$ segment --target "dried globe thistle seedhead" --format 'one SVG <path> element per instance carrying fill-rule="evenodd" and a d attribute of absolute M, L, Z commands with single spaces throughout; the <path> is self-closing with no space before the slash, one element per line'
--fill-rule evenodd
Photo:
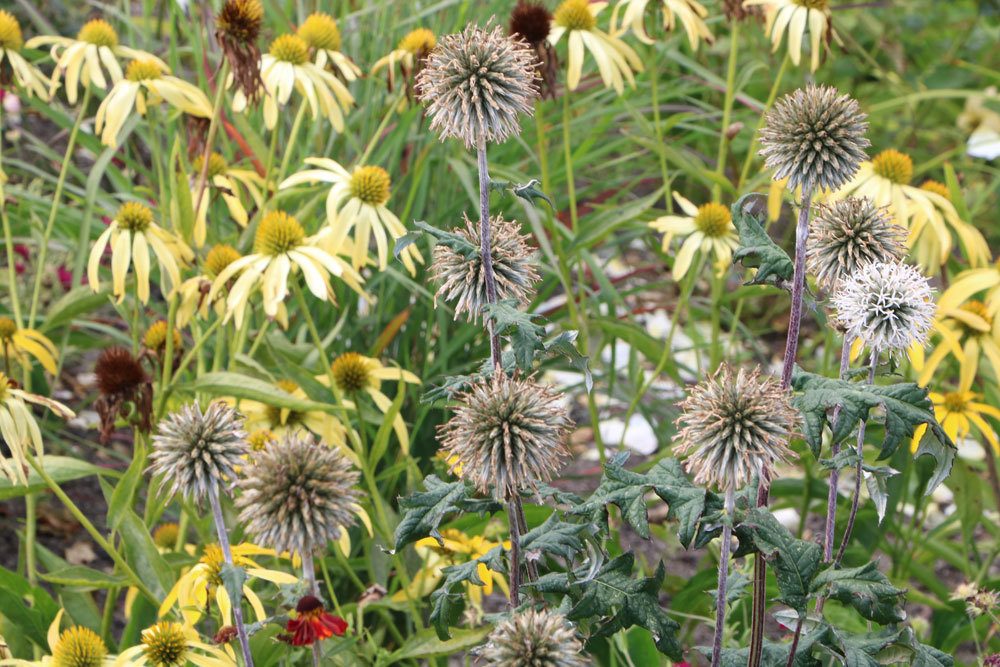
<path fill-rule="evenodd" d="M 545 610 L 528 609 L 514 614 L 510 617 L 498 623 L 488 638 L 487 643 L 478 652 L 482 664 L 498 667 L 582 667 L 591 663 L 583 656 L 583 645 L 577 638 L 573 628 L 562 614 Z"/>
<path fill-rule="evenodd" d="M 485 280 L 479 249 L 481 242 L 481 232 L 478 222 L 473 222 L 464 216 L 465 228 L 455 228 L 454 233 L 464 238 L 477 250 L 468 257 L 453 248 L 440 244 L 435 247 L 431 272 L 434 279 L 440 283 L 437 295 L 454 306 L 456 320 L 463 312 L 471 321 L 478 321 L 487 300 Z M 528 244 L 529 235 L 521 235 L 519 225 L 514 221 L 508 221 L 498 214 L 491 219 L 491 253 L 498 300 L 513 299 L 520 305 L 527 304 L 533 292 L 533 285 L 539 278 L 535 266 L 533 249 Z"/>
<path fill-rule="evenodd" d="M 263 8 L 261 0 L 225 0 L 216 20 L 216 37 L 230 66 L 233 79 L 237 87 L 251 101 L 256 100 L 263 86 L 260 76 L 261 54 L 257 43 L 263 19 Z"/>
<path fill-rule="evenodd" d="M 536 383 L 529 378 L 510 377 L 500 371 L 491 378 L 480 379 L 458 398 L 459 403 L 451 420 L 439 427 L 439 439 L 453 469 L 483 493 L 492 492 L 497 499 L 506 499 L 516 495 L 523 489 L 533 488 L 539 482 L 547 482 L 561 466 L 566 450 L 564 444 L 571 422 L 559 394 L 548 387 Z"/>
<path fill-rule="evenodd" d="M 821 204 L 817 215 L 811 223 L 807 246 L 807 265 L 822 287 L 832 291 L 841 280 L 873 262 L 897 262 L 902 260 L 906 253 L 906 230 L 895 223 L 885 207 L 877 207 L 870 198 L 850 197 L 827 205 Z"/>
<path fill-rule="evenodd" d="M 847 95 L 841 95 L 834 87 L 809 85 L 804 89 L 799 89 L 781 99 L 767 115 L 761 133 L 761 154 L 765 159 L 766 166 L 775 170 L 774 180 L 788 179 L 787 187 L 793 190 L 801 186 L 804 193 L 810 193 L 819 188 L 834 190 L 846 183 L 858 170 L 860 164 L 867 157 L 864 149 L 870 145 L 865 135 L 868 129 L 867 116 L 861 110 L 857 101 Z"/>
<path fill-rule="evenodd" d="M 874 352 L 886 352 L 893 356 L 906 350 L 915 343 L 921 345 L 926 341 L 936 310 L 929 282 L 915 266 L 897 262 L 877 262 L 865 266 L 842 281 L 832 299 L 837 318 L 849 338 L 862 340 L 866 347 Z"/>
<path fill-rule="evenodd" d="M 533 100 L 539 95 L 536 84 L 535 56 L 525 43 L 506 36 L 498 25 L 489 30 L 471 24 L 461 33 L 444 36 L 427 58 L 417 78 L 417 91 L 421 100 L 428 105 L 432 128 L 441 138 L 454 137 L 462 139 L 468 149 L 488 142 L 500 143 L 520 131 L 519 114 L 533 114 Z"/>
<path fill-rule="evenodd" d="M 242 465 L 249 450 L 242 417 L 235 409 L 220 402 L 215 402 L 203 411 L 197 403 L 192 403 L 169 415 L 160 422 L 158 432 L 153 438 L 150 473 L 162 475 L 168 484 L 171 495 L 180 492 L 185 498 L 198 502 L 220 487 L 224 488 L 236 475 L 235 470 Z"/>
<path fill-rule="evenodd" d="M 735 370 L 725 363 L 709 378 L 693 387 L 688 397 L 678 405 L 684 411 L 677 420 L 678 432 L 675 438 L 675 452 L 688 455 L 684 465 L 696 483 L 726 491 L 736 491 L 758 478 L 762 483 L 772 479 L 776 465 L 794 456 L 787 443 L 797 424 L 798 414 L 791 404 L 791 396 L 774 377 L 762 374 L 759 368 Z"/>
<path fill-rule="evenodd" d="M 318 443 L 307 433 L 291 433 L 261 451 L 254 452 L 254 462 L 243 470 L 242 493 L 237 500 L 241 521 L 255 542 L 272 547 L 277 551 L 304 553 L 320 548 L 339 537 L 341 530 L 355 523 L 354 507 L 359 497 L 355 486 L 360 474 L 338 448 Z"/>

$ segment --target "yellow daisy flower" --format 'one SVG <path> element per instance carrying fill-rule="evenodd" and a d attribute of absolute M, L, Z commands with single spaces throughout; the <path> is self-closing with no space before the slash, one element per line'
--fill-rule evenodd
<path fill-rule="evenodd" d="M 335 19 L 328 14 L 321 12 L 315 12 L 308 17 L 296 31 L 296 35 L 302 39 L 313 52 L 316 65 L 324 69 L 329 62 L 346 81 L 355 81 L 362 73 L 360 68 L 341 52 L 341 35 Z"/>
<path fill-rule="evenodd" d="M 597 15 L 607 6 L 607 2 L 590 3 L 586 0 L 565 0 L 554 13 L 548 40 L 554 48 L 565 33 L 567 37 L 569 54 L 568 63 L 567 88 L 574 91 L 579 85 L 581 78 L 585 46 L 594 58 L 605 86 L 613 88 L 619 95 L 623 93 L 625 80 L 634 88 L 635 84 L 633 72 L 643 72 L 643 64 L 634 50 L 620 39 L 597 28 Z"/>
<path fill-rule="evenodd" d="M 201 641 L 197 632 L 190 626 L 168 621 L 160 621 L 142 631 L 140 644 L 127 649 L 120 654 L 114 663 L 114 667 L 174 667 L 192 662 L 201 667 L 237 667 L 237 662 L 232 652 L 215 647 Z"/>
<path fill-rule="evenodd" d="M 27 91 L 29 95 L 34 95 L 46 101 L 49 97 L 48 88 L 49 80 L 35 67 L 26 61 L 20 52 L 24 44 L 20 24 L 12 14 L 4 10 L 0 10 L 0 79 L 6 82 L 4 70 L 9 70 L 12 75 L 13 83 Z"/>
<path fill-rule="evenodd" d="M 202 274 L 195 276 L 184 281 L 178 289 L 180 300 L 176 315 L 177 327 L 182 328 L 187 326 L 196 313 L 202 318 L 207 318 L 210 303 L 207 297 L 213 282 L 220 272 L 233 262 L 241 258 L 241 254 L 232 245 L 220 244 L 211 248 L 206 255 L 202 263 Z M 224 316 L 224 303 L 220 302 L 221 293 L 218 293 L 214 302 L 217 315 Z"/>
<path fill-rule="evenodd" d="M 101 134 L 102 143 L 111 147 L 117 146 L 119 132 L 134 108 L 144 117 L 148 105 L 164 101 L 186 114 L 202 118 L 209 118 L 212 113 L 212 106 L 206 95 L 197 87 L 176 77 L 167 74 L 168 70 L 158 59 L 134 60 L 127 67 L 124 78 L 118 80 L 100 106 L 95 117 L 95 131 Z"/>
<path fill-rule="evenodd" d="M 957 275 L 939 299 L 939 308 L 943 310 L 950 310 L 958 307 L 973 296 L 981 292 L 986 292 L 985 300 L 986 310 L 991 317 L 995 316 L 1000 309 L 1000 259 L 984 267 L 969 269 Z"/>
<path fill-rule="evenodd" d="M 922 353 L 911 354 L 911 362 L 918 373 L 918 384 L 925 386 L 933 379 L 943 361 L 950 356 L 960 363 L 960 384 L 970 386 L 978 374 L 980 362 L 986 361 L 992 366 L 996 378 L 1000 378 L 1000 317 L 990 312 L 983 302 L 976 300 L 969 300 L 957 307 L 952 307 L 945 301 L 947 291 L 938 304 L 938 315 L 934 323 L 934 331 L 941 340 L 925 360 Z"/>
<path fill-rule="evenodd" d="M 441 533 L 443 547 L 433 536 L 416 541 L 415 548 L 417 553 L 423 561 L 424 565 L 414 576 L 409 586 L 393 595 L 392 600 L 399 602 L 424 598 L 434 591 L 443 576 L 442 570 L 447 567 L 479 558 L 501 544 L 487 539 L 482 536 L 469 536 L 458 529 L 443 529 Z M 471 602 L 477 609 L 481 609 L 483 597 L 491 595 L 496 585 L 506 597 L 509 593 L 508 584 L 502 575 L 489 569 L 485 564 L 479 563 L 477 567 L 477 574 L 484 585 L 480 586 L 466 582 L 465 587 Z M 503 548 L 510 549 L 510 541 L 503 541 Z"/>
<path fill-rule="evenodd" d="M 61 36 L 38 36 L 28 40 L 25 47 L 30 48 L 51 44 L 51 55 L 56 64 L 51 83 L 50 95 L 56 91 L 60 78 L 64 77 L 69 104 L 76 104 L 79 86 L 88 87 L 91 83 L 103 90 L 107 87 L 106 71 L 112 83 L 116 83 L 124 77 L 118 58 L 156 62 L 165 71 L 169 70 L 163 61 L 149 53 L 120 45 L 118 34 L 108 22 L 102 19 L 94 19 L 83 25 L 75 39 Z"/>
<path fill-rule="evenodd" d="M 732 221 L 729 208 L 717 203 L 708 203 L 698 207 L 675 191 L 673 197 L 686 216 L 663 216 L 649 223 L 650 227 L 664 234 L 662 246 L 664 252 L 668 252 L 674 235 L 687 236 L 676 255 L 673 267 L 673 278 L 678 281 L 682 279 L 689 269 L 697 253 L 714 253 L 717 270 L 720 274 L 731 264 L 733 250 L 738 246 L 738 235 Z"/>
<path fill-rule="evenodd" d="M 60 608 L 48 629 L 47 641 L 51 655 L 45 656 L 36 661 L 21 660 L 17 659 L 3 660 L 0 664 L 22 667 L 62 667 L 82 665 L 89 667 L 109 667 L 114 663 L 115 657 L 108 654 L 107 647 L 99 635 L 89 628 L 81 626 L 73 626 L 60 633 L 60 626 L 65 610 Z M 0 651 L 0 658 L 4 657 Z"/>
<path fill-rule="evenodd" d="M 268 317 L 275 318 L 281 305 L 288 293 L 288 278 L 293 269 L 299 269 L 310 292 L 322 301 L 332 300 L 333 292 L 328 280 L 330 274 L 338 277 L 354 290 L 363 293 L 360 283 L 364 280 L 347 262 L 317 247 L 312 237 L 307 237 L 300 223 L 293 217 L 282 211 L 274 211 L 265 215 L 258 225 L 254 242 L 254 252 L 230 263 L 215 279 L 208 295 L 210 303 L 231 278 L 239 277 L 230 288 L 226 303 L 226 321 L 235 315 L 237 321 L 241 322 L 252 291 L 259 286 L 263 297 L 264 311 Z"/>
<path fill-rule="evenodd" d="M 213 192 L 219 194 L 227 207 L 230 217 L 241 227 L 246 227 L 249 216 L 241 200 L 241 194 L 245 189 L 258 209 L 264 204 L 262 190 L 265 186 L 265 180 L 253 169 L 240 169 L 231 167 L 221 154 L 213 152 L 209 155 L 206 177 L 206 187 Z M 207 235 L 207 217 L 210 201 L 209 193 L 203 193 L 201 199 L 200 206 L 196 212 L 193 234 L 195 246 L 200 248 L 204 245 Z M 192 202 L 197 201 L 198 193 L 195 189 L 203 164 L 203 157 L 199 156 L 192 164 L 191 192 Z"/>
<path fill-rule="evenodd" d="M 332 375 L 340 392 L 348 397 L 353 397 L 362 393 L 368 394 L 381 412 L 386 414 L 392 406 L 392 401 L 381 390 L 381 382 L 386 381 L 402 381 L 407 383 L 420 384 L 420 380 L 415 374 L 397 367 L 384 367 L 379 360 L 353 352 L 347 352 L 336 358 L 331 365 Z M 409 436 L 405 422 L 398 412 L 393 420 L 393 428 L 400 442 L 403 453 L 409 453 Z M 319 382 L 329 385 L 329 376 L 325 374 L 316 378 Z"/>
<path fill-rule="evenodd" d="M 221 549 L 216 543 L 206 546 L 199 562 L 182 575 L 163 601 L 159 609 L 159 617 L 165 616 L 174 605 L 178 605 L 186 624 L 193 626 L 199 621 L 213 598 L 219 609 L 223 625 L 231 625 L 232 611 L 232 601 L 223 583 L 221 573 L 225 560 Z M 243 568 L 247 576 L 247 580 L 260 579 L 279 585 L 292 585 L 298 582 L 296 577 L 285 572 L 263 568 L 253 560 L 254 556 L 275 556 L 275 551 L 249 543 L 231 546 L 234 565 Z M 243 594 L 259 621 L 265 620 L 267 614 L 259 598 L 248 585 L 244 583 Z"/>
<path fill-rule="evenodd" d="M 959 129 L 969 134 L 967 145 L 967 155 L 988 160 L 993 160 L 1000 156 L 1000 114 L 995 110 L 996 102 L 1000 99 L 996 86 L 990 86 L 984 90 L 982 94 L 973 95 L 968 97 L 963 111 L 956 120 Z"/>
<path fill-rule="evenodd" d="M 41 457 L 43 453 L 43 443 L 40 430 L 27 402 L 45 407 L 63 419 L 73 418 L 76 414 L 66 406 L 54 400 L 19 389 L 4 373 L 0 373 L 0 435 L 10 451 L 10 458 L 4 458 L 0 453 L 0 471 L 13 483 L 28 484 L 25 471 L 28 466 L 25 450 L 30 447 L 35 450 L 36 456 Z"/>
<path fill-rule="evenodd" d="M 995 431 L 984 417 L 1000 420 L 1000 408 L 979 401 L 981 395 L 970 391 L 970 385 L 962 384 L 958 390 L 944 393 L 930 392 L 928 395 L 934 406 L 935 417 L 949 437 L 955 442 L 967 438 L 974 429 L 986 440 L 996 453 L 1000 455 L 1000 442 Z M 926 431 L 927 425 L 922 423 L 915 431 L 911 446 L 915 452 Z"/>
<path fill-rule="evenodd" d="M 395 214 L 386 207 L 390 194 L 391 183 L 389 175 L 383 168 L 376 166 L 357 166 L 350 172 L 334 160 L 327 158 L 310 157 L 305 159 L 306 163 L 317 168 L 299 172 L 285 179 L 279 186 L 279 190 L 310 183 L 323 182 L 332 184 L 326 199 L 327 222 L 333 232 L 325 240 L 334 247 L 340 247 L 353 229 L 353 264 L 356 269 L 365 265 L 371 237 L 375 238 L 379 268 L 383 269 L 387 266 L 390 249 L 388 238 L 397 239 L 406 234 L 406 229 Z M 411 244 L 399 255 L 410 275 L 416 274 L 415 262 L 423 262 L 423 258 L 416 246 Z"/>
<path fill-rule="evenodd" d="M 314 434 L 323 442 L 346 449 L 346 428 L 339 419 L 325 411 L 300 411 L 282 408 L 264 402 L 242 399 L 235 405 L 246 416 L 246 428 L 250 431 L 265 429 L 276 437 L 296 432 L 304 429 Z M 280 390 L 298 399 L 309 399 L 306 394 L 294 381 L 283 379 L 275 383 Z"/>
<path fill-rule="evenodd" d="M 710 43 L 714 40 L 704 20 L 708 15 L 707 9 L 696 0 L 662 0 L 663 28 L 668 31 L 673 31 L 679 19 L 687 35 L 691 49 L 696 51 L 702 38 Z M 621 0 L 615 7 L 612 19 L 612 34 L 621 34 L 615 30 L 617 12 L 624 6 L 621 32 L 630 29 L 641 42 L 652 45 L 654 41 L 646 32 L 644 19 L 646 10 L 651 0 Z"/>
<path fill-rule="evenodd" d="M 88 281 L 93 291 L 100 292 L 99 267 L 105 248 L 110 244 L 112 251 L 112 277 L 113 293 L 119 303 L 125 298 L 127 273 L 130 265 L 135 268 L 137 297 L 143 304 L 149 300 L 150 248 L 156 257 L 169 282 L 167 293 L 180 284 L 178 261 L 187 262 L 193 258 L 193 253 L 176 237 L 156 224 L 151 210 L 144 205 L 136 202 L 127 202 L 121 206 L 108 227 L 98 238 L 91 251 L 88 264 Z"/>
<path fill-rule="evenodd" d="M 990 251 L 987 242 L 979 230 L 959 218 L 955 208 L 944 209 L 939 206 L 939 197 L 951 203 L 950 192 L 944 184 L 928 179 L 919 188 L 936 194 L 931 203 L 938 215 L 929 217 L 922 206 L 914 209 L 908 236 L 907 244 L 915 261 L 921 266 L 928 275 L 937 275 L 945 264 L 953 249 L 952 230 L 957 236 L 966 258 L 972 267 L 982 267 L 990 262 Z"/>
<path fill-rule="evenodd" d="M 437 44 L 436 36 L 431 30 L 424 28 L 416 28 L 401 39 L 396 48 L 375 62 L 371 70 L 372 76 L 384 68 L 388 68 L 388 78 L 390 89 L 395 85 L 395 67 L 398 63 L 404 79 L 409 80 L 419 67 L 421 62 Z"/>
<path fill-rule="evenodd" d="M 10 360 L 15 359 L 27 368 L 31 368 L 28 356 L 34 357 L 49 373 L 55 373 L 57 369 L 56 360 L 60 354 L 52 342 L 42 333 L 33 329 L 19 328 L 14 320 L 8 317 L 0 316 L 0 349 L 5 365 L 5 370 L 9 372 Z"/>
<path fill-rule="evenodd" d="M 765 14 L 765 32 L 770 36 L 775 52 L 780 47 L 786 28 L 788 33 L 788 53 L 794 65 L 799 66 L 801 59 L 802 42 L 808 29 L 810 39 L 811 71 L 816 71 L 819 67 L 822 48 L 827 47 L 832 37 L 834 37 L 828 0 L 744 0 L 744 6 L 748 7 L 756 5 L 763 6 Z"/>
<path fill-rule="evenodd" d="M 293 91 L 298 89 L 308 106 L 314 120 L 320 112 L 327 117 L 338 132 L 342 132 L 344 128 L 344 114 L 354 103 L 354 98 L 341 80 L 331 72 L 309 60 L 309 45 L 300 37 L 293 34 L 284 34 L 273 41 L 267 54 L 263 55 L 261 61 L 261 76 L 264 86 L 264 112 L 265 126 L 270 130 L 276 127 L 279 107 L 287 105 Z M 240 113 L 248 107 L 248 101 L 242 90 L 236 90 L 233 101 L 233 110 Z"/>

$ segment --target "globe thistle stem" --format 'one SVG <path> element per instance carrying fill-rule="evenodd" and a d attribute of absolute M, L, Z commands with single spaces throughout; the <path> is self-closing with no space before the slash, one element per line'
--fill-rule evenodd
<path fill-rule="evenodd" d="M 838 469 L 833 469 L 830 474 L 827 504 L 827 509 L 824 538 L 824 563 L 832 560 L 835 535 L 835 522 L 837 507 L 839 473 Z M 851 339 L 845 335 L 841 351 L 839 377 L 844 380 L 847 376 L 850 362 Z M 834 442 L 831 446 L 831 455 L 834 459 L 840 451 L 839 443 Z M 835 423 L 841 410 L 839 403 L 834 410 L 831 423 Z"/>
<path fill-rule="evenodd" d="M 497 290 L 491 251 L 491 230 L 489 208 L 489 194 L 490 176 L 489 178 L 485 138 L 479 137 L 477 147 L 477 160 L 479 176 L 480 214 L 480 248 L 487 303 L 494 304 L 497 300 Z M 501 353 L 499 337 L 495 332 L 495 324 L 487 319 L 487 329 L 490 340 L 491 358 L 495 372 L 502 367 Z"/>
<path fill-rule="evenodd" d="M 307 584 L 308 594 L 319 597 L 319 589 L 315 574 L 315 567 L 312 549 L 305 549 L 300 554 L 302 562 L 303 574 Z M 311 647 L 312 651 L 312 661 L 314 667 L 320 667 L 321 656 L 319 642 L 314 642 Z"/>
<path fill-rule="evenodd" d="M 232 567 L 234 563 L 231 548 L 218 494 L 217 484 L 212 484 L 207 491 L 212 513 L 214 524 L 225 564 Z M 238 597 L 232 601 L 232 613 L 246 667 L 253 667 L 254 663 L 244 622 L 242 607 L 242 591 Z"/>
<path fill-rule="evenodd" d="M 520 588 L 521 582 L 520 559 L 520 522 L 517 511 L 518 506 L 512 497 L 508 497 L 507 501 L 508 507 L 508 515 L 509 533 L 511 545 L 510 554 L 509 595 L 509 602 L 511 609 L 516 609 L 520 604 Z"/>
<path fill-rule="evenodd" d="M 712 667 L 719 667 L 721 663 L 721 656 L 726 613 L 728 568 L 731 550 L 732 528 L 731 522 L 735 507 L 735 489 L 731 487 L 726 490 L 725 501 L 726 522 L 723 526 L 720 557 L 718 569 L 718 577 L 716 611 L 712 659 Z"/>

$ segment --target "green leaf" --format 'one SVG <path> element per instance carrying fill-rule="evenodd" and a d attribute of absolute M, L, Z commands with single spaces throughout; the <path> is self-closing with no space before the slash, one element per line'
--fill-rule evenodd
<path fill-rule="evenodd" d="M 244 568 L 236 565 L 231 565 L 227 563 L 223 563 L 220 570 L 220 576 L 226 591 L 233 606 L 239 605 L 243 597 L 243 589 L 244 585 L 247 580 L 247 574 Z"/>
<path fill-rule="evenodd" d="M 126 560 L 132 568 L 156 597 L 152 602 L 158 605 L 173 585 L 174 579 L 171 569 L 157 549 L 147 528 L 140 518 L 130 509 L 126 509 L 120 523 L 120 528 Z"/>
<path fill-rule="evenodd" d="M 268 405 L 298 411 L 316 411 L 333 412 L 338 408 L 334 406 L 296 397 L 269 382 L 235 372 L 214 372 L 200 375 L 194 382 L 187 384 L 187 389 L 193 392 L 204 392 L 216 397 L 229 396 L 262 402 Z"/>
<path fill-rule="evenodd" d="M 140 452 L 133 460 L 123 476 L 118 480 L 108 505 L 107 518 L 108 526 L 113 530 L 118 530 L 128 511 L 133 505 L 133 501 L 137 487 L 143 480 L 144 465 L 146 457 Z"/>
<path fill-rule="evenodd" d="M 479 558 L 460 564 L 443 568 L 444 582 L 431 595 L 432 610 L 429 618 L 439 638 L 444 641 L 450 637 L 450 626 L 455 625 L 464 606 L 465 595 L 461 587 L 465 583 L 482 587 L 484 583 L 478 573 L 478 568 L 481 563 L 486 565 L 492 571 L 504 572 L 503 555 L 504 551 L 502 546 L 497 546 Z"/>
<path fill-rule="evenodd" d="M 928 454 L 934 457 L 937 463 L 926 493 L 931 493 L 949 473 L 954 459 L 955 446 L 935 418 L 927 390 L 913 383 L 898 383 L 890 385 L 872 385 L 825 377 L 804 371 L 796 367 L 793 376 L 793 387 L 799 394 L 792 401 L 803 417 L 804 434 L 815 455 L 819 455 L 824 427 L 830 425 L 834 442 L 841 442 L 863 421 L 867 421 L 871 408 L 880 407 L 885 411 L 885 433 L 878 459 L 888 459 L 902 444 L 910 442 L 917 427 L 924 423 L 929 428 L 916 455 Z M 839 406 L 839 415 L 835 423 L 829 425 L 829 412 Z"/>
<path fill-rule="evenodd" d="M 40 461 L 46 471 L 55 481 L 61 483 L 95 475 L 119 476 L 120 472 L 100 467 L 72 457 L 45 455 Z M 0 477 L 0 501 L 23 496 L 45 490 L 47 486 L 34 469 L 30 469 L 27 474 L 28 485 L 15 484 L 5 477 Z"/>
<path fill-rule="evenodd" d="M 769 284 L 783 286 L 793 281 L 794 265 L 788 254 L 774 243 L 763 227 L 762 218 L 753 213 L 751 205 L 747 202 L 748 198 L 760 198 L 759 194 L 749 192 L 731 206 L 732 219 L 740 238 L 739 247 L 733 252 L 733 261 L 742 263 L 745 267 L 757 269 L 756 275 L 746 284 Z"/>
<path fill-rule="evenodd" d="M 576 554 L 583 550 L 584 544 L 581 534 L 587 531 L 587 524 L 577 524 L 561 521 L 554 511 L 544 523 L 529 531 L 521 537 L 521 545 L 524 554 L 530 551 L 545 552 L 560 556 L 568 561 L 572 560 Z"/>
<path fill-rule="evenodd" d="M 487 625 L 478 628 L 470 629 L 457 629 L 453 631 L 450 639 L 443 640 L 438 637 L 435 630 L 426 629 L 411 635 L 401 647 L 391 655 L 389 659 L 391 664 L 396 664 L 409 660 L 429 659 L 440 657 L 447 657 L 463 653 L 483 643 L 486 638 L 492 630 L 491 626 Z"/>
<path fill-rule="evenodd" d="M 819 544 L 797 539 L 765 508 L 755 508 L 749 512 L 741 525 L 748 530 L 755 546 L 774 569 L 780 593 L 778 600 L 797 610 L 800 614 L 804 613 L 814 579 L 821 565 L 822 550 Z"/>
<path fill-rule="evenodd" d="M 882 624 L 899 623 L 906 618 L 899 604 L 905 591 L 892 585 L 885 575 L 877 569 L 877 564 L 873 561 L 857 568 L 833 569 L 826 569 L 815 578 L 812 584 L 812 591 L 838 601 L 853 608 L 866 619 Z"/>
<path fill-rule="evenodd" d="M 396 552 L 411 543 L 428 536 L 434 537 L 439 543 L 443 544 L 439 529 L 440 524 L 450 512 L 492 512 L 501 509 L 500 505 L 492 501 L 482 501 L 471 498 L 472 490 L 464 481 L 444 482 L 434 475 L 428 475 L 424 481 L 426 491 L 418 492 L 399 499 L 399 508 L 405 512 L 396 529 L 394 542 Z"/>
<path fill-rule="evenodd" d="M 476 245 L 470 242 L 468 238 L 458 233 L 444 231 L 430 225 L 422 221 L 414 221 L 414 227 L 432 236 L 437 244 L 444 245 L 463 257 L 467 259 L 472 259 L 479 256 L 481 249 Z"/>
<path fill-rule="evenodd" d="M 61 569 L 41 574 L 41 578 L 50 583 L 61 586 L 65 586 L 83 589 L 97 589 L 128 586 L 129 582 L 126 577 L 98 570 L 80 565 L 69 565 Z"/>
<path fill-rule="evenodd" d="M 536 352 L 545 350 L 544 340 L 545 330 L 543 326 L 532 322 L 532 315 L 521 311 L 518 307 L 517 301 L 513 299 L 505 299 L 492 304 L 484 304 L 483 309 L 484 318 L 492 322 L 497 335 L 506 335 L 510 340 L 514 353 L 517 366 L 524 371 L 528 371 L 532 369 Z"/>
<path fill-rule="evenodd" d="M 39 331 L 47 333 L 67 324 L 80 316 L 94 311 L 107 303 L 108 298 L 106 293 L 96 293 L 88 286 L 83 285 L 74 287 L 51 305 L 44 321 L 39 327 Z"/>
<path fill-rule="evenodd" d="M 0 566 L 0 609 L 4 618 L 19 629 L 33 642 L 45 651 L 49 649 L 47 642 L 47 630 L 58 611 L 59 606 L 44 589 L 32 585 L 21 576 Z"/>
<path fill-rule="evenodd" d="M 584 375 L 584 381 L 588 394 L 593 390 L 593 379 L 589 364 L 589 358 L 581 353 L 575 343 L 579 332 L 573 331 L 566 331 L 560 333 L 555 337 L 544 344 L 545 350 L 549 355 L 560 355 L 567 358 L 571 367 Z"/>
<path fill-rule="evenodd" d="M 588 514 L 606 519 L 608 505 L 616 505 L 621 511 L 624 519 L 644 538 L 649 538 L 649 530 L 645 495 L 652 490 L 669 506 L 668 518 L 679 521 L 678 536 L 683 546 L 689 547 L 696 534 L 706 507 L 708 493 L 703 489 L 692 484 L 684 474 L 680 462 L 670 457 L 658 462 L 645 474 L 634 472 L 612 462 L 607 463 L 599 486 L 585 503 L 570 511 L 574 514 Z"/>

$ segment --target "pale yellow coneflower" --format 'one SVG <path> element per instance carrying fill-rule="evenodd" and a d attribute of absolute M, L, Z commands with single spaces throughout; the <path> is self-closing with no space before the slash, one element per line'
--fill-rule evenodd
<path fill-rule="evenodd" d="M 548 39 L 554 47 L 565 34 L 567 38 L 569 54 L 566 85 L 571 90 L 576 90 L 581 80 L 585 48 L 593 55 L 605 86 L 613 88 L 619 95 L 623 93 L 626 80 L 633 88 L 635 84 L 633 72 L 644 71 L 643 63 L 634 50 L 618 37 L 611 35 L 597 27 L 597 15 L 607 6 L 607 2 L 590 3 L 586 0 L 566 0 L 554 11 L 552 27 Z"/>
<path fill-rule="evenodd" d="M 48 99 L 49 95 L 48 89 L 49 81 L 40 71 L 26 60 L 21 53 L 24 42 L 19 22 L 12 14 L 4 10 L 0 10 L 0 85 L 7 86 L 12 83 L 24 89 L 30 95 L 34 95 L 44 100 Z"/>

